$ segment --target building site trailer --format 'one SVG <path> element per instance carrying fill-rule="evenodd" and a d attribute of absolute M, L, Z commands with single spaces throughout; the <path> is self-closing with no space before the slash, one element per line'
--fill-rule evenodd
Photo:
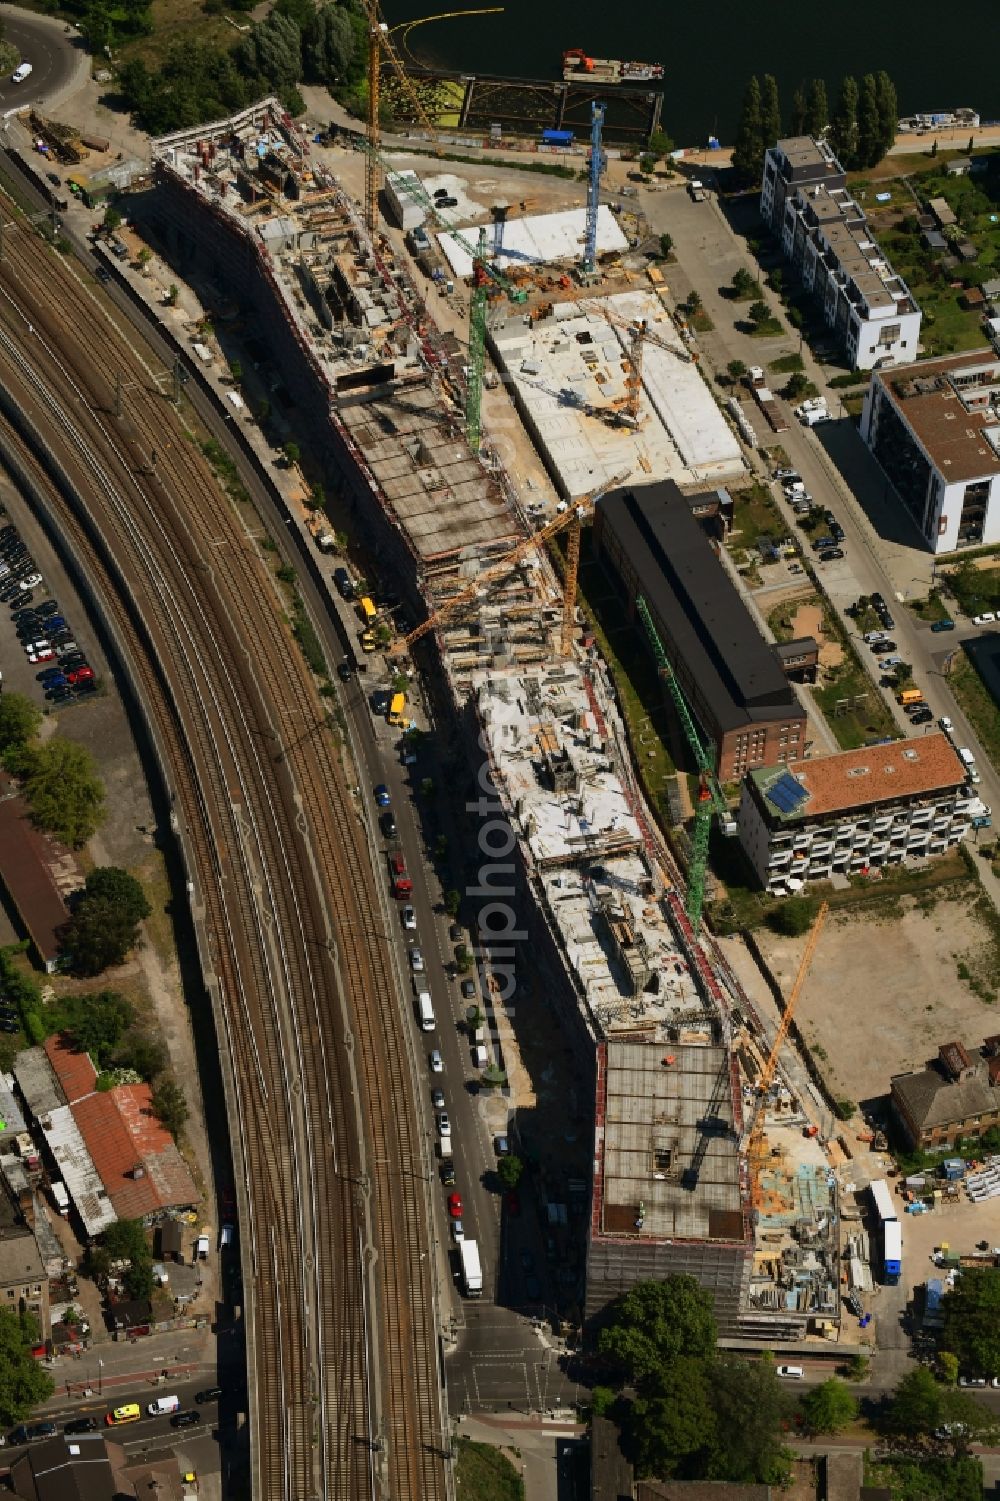
<path fill-rule="evenodd" d="M 870 1192 L 877 1217 L 880 1223 L 897 1220 L 897 1213 L 888 1184 L 885 1180 L 876 1180 L 871 1183 Z"/>
<path fill-rule="evenodd" d="M 464 1239 L 459 1244 L 463 1283 L 465 1294 L 468 1298 L 481 1297 L 483 1284 L 482 1271 L 477 1242 L 471 1239 Z"/>

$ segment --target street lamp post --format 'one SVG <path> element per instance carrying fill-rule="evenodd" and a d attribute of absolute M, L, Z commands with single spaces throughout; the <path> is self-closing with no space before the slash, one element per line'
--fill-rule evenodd
<path fill-rule="evenodd" d="M 99 1381 L 98 1390 L 98 1394 L 100 1397 L 103 1393 L 103 1373 L 104 1363 L 103 1359 L 98 1358 Z"/>

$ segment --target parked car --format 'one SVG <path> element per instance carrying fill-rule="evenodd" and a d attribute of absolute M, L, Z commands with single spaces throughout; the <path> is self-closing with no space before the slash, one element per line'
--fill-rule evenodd
<path fill-rule="evenodd" d="M 454 1192 L 448 1196 L 448 1208 L 450 1217 L 454 1219 L 458 1219 L 462 1217 L 463 1209 L 462 1199 L 459 1193 Z"/>
<path fill-rule="evenodd" d="M 977 615 L 973 617 L 973 624 L 979 626 L 996 623 L 997 617 L 996 612 L 988 611 Z"/>
<path fill-rule="evenodd" d="M 817 561 L 821 564 L 844 558 L 845 554 L 842 548 L 835 546 L 830 546 L 820 552 Z"/>
<path fill-rule="evenodd" d="M 931 632 L 938 633 L 955 630 L 955 623 L 950 617 L 932 622 L 931 627 Z"/>
<path fill-rule="evenodd" d="M 401 910 L 401 918 L 404 929 L 408 931 L 416 931 L 417 925 L 415 910 L 412 905 L 406 905 Z"/>
<path fill-rule="evenodd" d="M 409 962 L 414 973 L 422 973 L 425 968 L 424 958 L 421 949 L 415 945 L 411 945 L 409 949 Z"/>
<path fill-rule="evenodd" d="M 194 1399 L 195 1403 L 199 1405 L 221 1400 L 223 1393 L 221 1386 L 215 1386 L 196 1393 Z"/>
<path fill-rule="evenodd" d="M 437 1110 L 444 1108 L 445 1102 L 445 1096 L 443 1090 L 439 1088 L 434 1088 L 431 1092 L 431 1098 L 432 1106 Z"/>
<path fill-rule="evenodd" d="M 200 1424 L 202 1420 L 199 1412 L 192 1410 L 175 1413 L 170 1420 L 171 1425 L 175 1428 L 184 1428 Z"/>
<path fill-rule="evenodd" d="M 63 1433 L 68 1435 L 94 1432 L 98 1430 L 98 1423 L 93 1417 L 82 1417 L 68 1422 L 64 1425 Z"/>
<path fill-rule="evenodd" d="M 391 801 L 391 797 L 388 789 L 385 784 L 377 784 L 373 791 L 374 798 L 377 806 L 383 808 L 389 807 Z"/>
<path fill-rule="evenodd" d="M 353 669 L 351 663 L 345 659 L 339 662 L 337 668 L 338 676 L 342 682 L 346 683 L 350 680 L 353 674 Z"/>

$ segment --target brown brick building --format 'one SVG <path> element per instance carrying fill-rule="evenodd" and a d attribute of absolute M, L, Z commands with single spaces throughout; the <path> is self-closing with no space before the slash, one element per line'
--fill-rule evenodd
<path fill-rule="evenodd" d="M 805 748 L 806 716 L 789 683 L 776 647 L 765 639 L 695 514 L 697 497 L 684 496 L 672 481 L 610 491 L 597 505 L 594 522 L 595 542 L 624 596 L 630 615 L 634 615 L 636 597 L 643 596 L 674 672 L 704 736 L 714 746 L 717 772 L 722 780 L 738 780 L 750 769 L 780 761 L 801 759 Z M 680 739 L 674 748 L 682 764 L 690 760 Z"/>
<path fill-rule="evenodd" d="M 960 1041 L 940 1045 L 937 1057 L 925 1069 L 895 1076 L 891 1082 L 891 1102 L 896 1115 L 913 1146 L 927 1149 L 955 1145 L 962 1137 L 979 1137 L 989 1129 L 1000 1127 L 1000 1034 L 985 1038 L 982 1048 L 969 1053 Z"/>

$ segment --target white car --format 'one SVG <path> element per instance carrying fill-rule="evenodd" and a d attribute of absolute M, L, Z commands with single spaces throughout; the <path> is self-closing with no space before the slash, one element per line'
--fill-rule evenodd
<path fill-rule="evenodd" d="M 973 623 L 977 625 L 996 624 L 997 616 L 995 612 L 985 612 L 973 617 Z"/>
<path fill-rule="evenodd" d="M 24 649 L 27 655 L 51 649 L 51 645 L 50 641 L 46 639 L 38 639 L 34 641 L 24 643 Z"/>
<path fill-rule="evenodd" d="M 411 967 L 414 973 L 421 973 L 426 969 L 421 949 L 415 946 L 411 946 L 409 950 L 409 956 Z"/>
<path fill-rule="evenodd" d="M 804 1379 L 804 1370 L 803 1366 L 783 1364 L 777 1366 L 776 1373 L 778 1377 L 786 1379 Z"/>
<path fill-rule="evenodd" d="M 887 671 L 898 666 L 903 662 L 903 658 L 898 655 L 890 655 L 878 661 L 879 668 L 883 671 Z"/>
<path fill-rule="evenodd" d="M 401 918 L 404 929 L 408 931 L 415 931 L 417 926 L 415 910 L 413 906 L 407 905 L 402 908 Z"/>
<path fill-rule="evenodd" d="M 12 82 L 16 84 L 22 83 L 29 77 L 33 70 L 31 64 L 23 60 L 15 70 L 12 75 Z"/>
<path fill-rule="evenodd" d="M 443 1059 L 439 1050 L 435 1049 L 429 1053 L 429 1062 L 432 1073 L 443 1073 L 444 1069 Z"/>
<path fill-rule="evenodd" d="M 446 1111 L 439 1111 L 437 1121 L 439 1133 L 442 1137 L 451 1137 L 451 1130 L 450 1119 Z"/>
<path fill-rule="evenodd" d="M 888 635 L 885 631 L 871 631 L 864 634 L 863 639 L 866 644 L 873 647 L 882 642 L 890 639 Z"/>
<path fill-rule="evenodd" d="M 452 1221 L 451 1225 L 453 1238 L 456 1242 L 460 1242 L 464 1240 L 464 1227 L 462 1219 L 457 1219 Z"/>
<path fill-rule="evenodd" d="M 943 716 L 938 720 L 939 728 L 948 735 L 953 731 L 953 723 L 949 716 Z"/>
<path fill-rule="evenodd" d="M 34 573 L 29 575 L 19 582 L 19 589 L 23 592 L 28 592 L 42 582 L 42 577 L 40 573 Z"/>

